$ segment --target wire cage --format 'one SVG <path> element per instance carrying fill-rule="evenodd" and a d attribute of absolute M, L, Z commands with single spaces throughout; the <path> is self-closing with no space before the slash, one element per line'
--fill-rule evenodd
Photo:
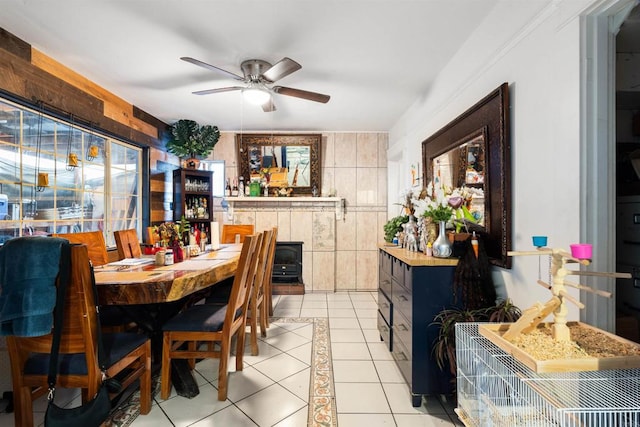
<path fill-rule="evenodd" d="M 552 426 L 581 427 L 640 427 L 640 369 L 625 369 L 554 373 L 536 373 L 485 338 L 478 331 L 478 323 L 457 323 L 456 328 L 457 391 L 458 406 L 456 411 L 461 421 L 468 427 L 515 426 L 540 427 Z"/>

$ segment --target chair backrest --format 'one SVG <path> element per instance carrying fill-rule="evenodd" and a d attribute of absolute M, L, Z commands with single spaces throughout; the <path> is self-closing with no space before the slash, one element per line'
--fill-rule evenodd
<path fill-rule="evenodd" d="M 86 388 L 89 396 L 93 396 L 96 392 L 101 381 L 101 374 L 97 358 L 97 332 L 98 324 L 87 245 L 71 245 L 71 272 L 65 300 L 63 325 L 59 354 L 74 353 L 84 354 L 86 358 L 87 375 L 59 375 L 57 384 L 62 387 L 79 387 Z M 51 349 L 52 334 L 42 336 L 30 337 L 7 336 L 7 343 L 11 357 L 12 375 L 22 375 L 24 363 L 31 353 L 49 353 Z M 23 382 L 34 385 L 42 383 L 42 377 L 46 378 L 46 374 L 36 375 L 29 381 L 29 375 L 24 375 Z"/>
<path fill-rule="evenodd" d="M 88 254 L 89 258 L 95 267 L 106 264 L 109 262 L 105 240 L 102 231 L 91 231 L 89 232 L 70 233 L 58 234 L 53 234 L 53 237 L 58 237 L 67 239 L 70 243 L 83 244 L 87 245 Z"/>
<path fill-rule="evenodd" d="M 245 236 L 242 248 L 228 304 L 224 325 L 234 329 L 238 322 L 246 322 L 247 313 L 249 298 L 253 285 L 259 257 L 259 250 L 262 240 L 262 234 Z"/>
<path fill-rule="evenodd" d="M 147 239 L 146 243 L 149 245 L 155 245 L 158 241 L 159 243 L 159 237 L 157 233 L 155 231 L 155 227 L 151 226 L 146 228 L 147 232 Z"/>
<path fill-rule="evenodd" d="M 114 231 L 114 238 L 117 246 L 118 256 L 120 260 L 127 258 L 138 258 L 142 256 L 142 253 L 139 238 L 135 229 L 128 229 L 126 230 L 122 230 Z"/>
<path fill-rule="evenodd" d="M 259 250 L 259 257 L 255 277 L 253 292 L 253 294 L 258 301 L 263 297 L 265 288 L 266 281 L 268 280 L 267 275 L 267 265 L 269 257 L 269 251 L 272 244 L 273 230 L 266 230 L 261 234 L 263 235 L 261 244 Z"/>
<path fill-rule="evenodd" d="M 272 278 L 273 268 L 277 239 L 278 228 L 273 226 L 267 262 L 266 264 L 265 281 L 268 292 L 271 292 L 270 287 Z"/>
<path fill-rule="evenodd" d="M 239 235 L 240 243 L 244 242 L 245 236 L 251 235 L 255 233 L 255 228 L 253 224 L 223 224 L 222 229 L 220 243 L 224 244 L 235 243 L 236 235 Z"/>

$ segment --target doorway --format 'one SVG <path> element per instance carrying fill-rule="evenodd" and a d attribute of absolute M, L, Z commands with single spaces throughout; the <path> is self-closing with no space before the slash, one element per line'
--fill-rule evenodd
<path fill-rule="evenodd" d="M 616 49 L 615 56 L 615 116 L 616 128 L 615 132 L 616 162 L 616 271 L 630 273 L 633 279 L 618 279 L 614 290 L 615 302 L 615 326 L 616 334 L 640 343 L 639 325 L 640 321 L 640 5 L 636 5 L 621 24 L 615 42 Z"/>
<path fill-rule="evenodd" d="M 616 212 L 616 96 L 616 51 L 617 37 L 621 28 L 638 4 L 638 0 L 598 0 L 584 12 L 581 21 L 581 98 L 580 201 L 580 241 L 593 243 L 598 249 L 598 256 L 593 259 L 590 270 L 603 272 L 617 271 L 618 266 L 616 261 L 617 253 Z M 581 290 L 580 299 L 587 308 L 580 311 L 580 321 L 611 332 L 616 332 L 616 299 L 603 297 Z M 582 284 L 616 294 L 616 282 L 614 278 L 588 277 Z"/>

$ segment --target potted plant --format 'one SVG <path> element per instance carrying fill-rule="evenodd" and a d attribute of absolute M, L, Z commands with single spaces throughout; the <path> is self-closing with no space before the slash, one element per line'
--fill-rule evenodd
<path fill-rule="evenodd" d="M 186 167 L 194 169 L 198 167 L 199 161 L 198 157 L 205 158 L 211 153 L 220 136 L 219 128 L 216 126 L 207 125 L 201 126 L 193 120 L 182 119 L 171 126 L 171 133 L 170 138 L 166 145 L 167 151 L 180 157 L 186 159 L 185 163 Z"/>
<path fill-rule="evenodd" d="M 506 323 L 515 322 L 521 315 L 521 309 L 514 305 L 510 299 L 498 299 L 492 278 L 487 255 L 485 249 L 483 239 L 479 237 L 477 257 L 470 241 L 464 241 L 464 254 L 460 259 L 454 273 L 452 288 L 454 298 L 452 307 L 445 307 L 434 318 L 432 325 L 439 328 L 438 334 L 433 343 L 433 356 L 438 367 L 449 375 L 455 388 L 457 368 L 456 359 L 455 325 L 460 322 L 487 322 Z"/>
<path fill-rule="evenodd" d="M 385 238 L 384 236 L 385 241 L 391 243 L 398 232 L 402 231 L 402 225 L 409 221 L 409 215 L 399 215 L 389 220 L 384 226 Z"/>
<path fill-rule="evenodd" d="M 457 369 L 456 360 L 455 325 L 459 322 L 481 322 L 512 323 L 519 319 L 522 313 L 520 308 L 513 304 L 511 300 L 509 298 L 498 301 L 495 305 L 471 310 L 464 308 L 450 308 L 444 309 L 436 315 L 432 324 L 440 327 L 439 332 L 432 349 L 437 366 L 444 371 L 448 368 L 452 377 L 452 381 L 455 385 Z"/>

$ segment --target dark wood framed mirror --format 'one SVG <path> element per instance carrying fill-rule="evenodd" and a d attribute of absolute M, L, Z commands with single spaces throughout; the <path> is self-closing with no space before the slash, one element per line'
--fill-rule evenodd
<path fill-rule="evenodd" d="M 486 229 L 485 240 L 486 251 L 492 264 L 504 268 L 511 268 L 511 258 L 506 255 L 512 243 L 511 216 L 511 177 L 509 92 L 508 83 L 503 84 L 437 132 L 422 142 L 423 174 L 426 183 L 432 182 L 436 175 L 447 185 L 455 187 L 467 186 L 481 188 L 484 193 L 484 212 L 483 225 Z"/>
<path fill-rule="evenodd" d="M 317 195 L 321 193 L 320 150 L 322 135 L 318 134 L 236 134 L 236 140 L 239 176 L 243 176 L 247 184 L 252 178 L 258 179 L 264 176 L 269 182 L 269 186 L 273 188 L 292 188 L 292 196 L 311 196 L 315 186 Z"/>

